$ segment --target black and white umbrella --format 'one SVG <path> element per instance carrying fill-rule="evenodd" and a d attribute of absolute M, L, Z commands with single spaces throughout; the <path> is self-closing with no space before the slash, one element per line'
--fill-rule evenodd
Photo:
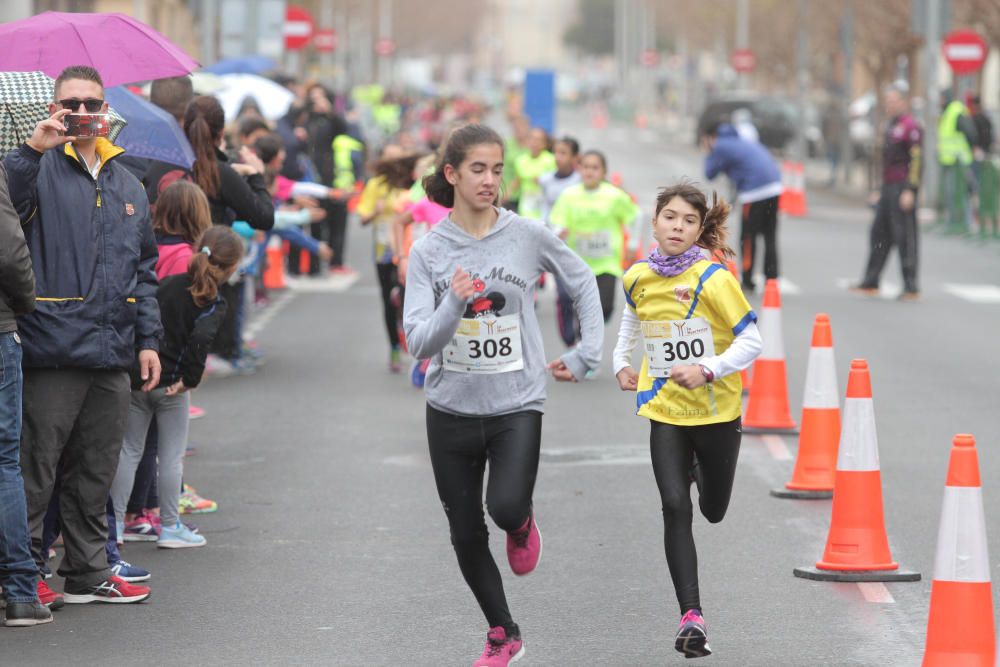
<path fill-rule="evenodd" d="M 41 72 L 0 72 L 0 157 L 23 143 L 32 135 L 36 124 L 49 116 L 48 105 L 53 102 L 54 90 L 54 79 Z M 109 109 L 110 123 L 109 139 L 113 142 L 125 126 L 127 121 L 112 109 Z"/>

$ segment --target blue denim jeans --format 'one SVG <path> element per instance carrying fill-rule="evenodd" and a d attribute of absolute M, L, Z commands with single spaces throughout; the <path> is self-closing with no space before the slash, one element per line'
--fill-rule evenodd
<path fill-rule="evenodd" d="M 4 595 L 9 602 L 30 602 L 35 600 L 38 571 L 31 556 L 24 485 L 21 473 L 19 457 L 22 422 L 22 400 L 23 378 L 21 368 L 22 349 L 17 333 L 0 333 L 0 583 L 3 587 Z"/>

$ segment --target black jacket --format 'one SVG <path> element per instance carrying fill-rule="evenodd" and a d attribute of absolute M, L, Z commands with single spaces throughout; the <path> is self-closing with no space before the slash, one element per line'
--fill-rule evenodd
<path fill-rule="evenodd" d="M 243 220 L 255 229 L 266 231 L 272 229 L 274 222 L 274 209 L 272 199 L 263 176 L 257 173 L 244 179 L 233 169 L 224 153 L 216 148 L 220 181 L 218 196 L 208 196 L 213 224 L 231 226 L 235 220 Z M 181 172 L 185 178 L 191 179 L 190 172 L 177 166 L 161 162 L 152 162 L 143 179 L 150 203 L 155 205 L 158 194 L 160 179 L 170 172 Z"/>
<path fill-rule="evenodd" d="M 125 151 L 104 139 L 96 140 L 101 163 L 96 180 L 78 158 L 72 144 L 49 150 L 43 155 L 24 144 L 4 157 L 14 206 L 23 222 L 36 280 L 36 311 L 19 319 L 26 368 L 64 368 L 129 370 L 141 349 L 157 350 L 162 330 L 156 298 L 157 279 L 155 270 L 158 254 L 151 226 L 147 197 L 138 179 L 114 160 Z"/>
<path fill-rule="evenodd" d="M 35 307 L 35 286 L 31 260 L 19 218 L 10 199 L 6 170 L 0 162 L 0 333 L 8 333 L 17 329 L 15 317 L 31 312 Z"/>
<path fill-rule="evenodd" d="M 227 310 L 226 300 L 218 298 L 206 307 L 197 306 L 190 292 L 191 281 L 187 272 L 164 278 L 156 292 L 164 328 L 164 335 L 159 353 L 162 369 L 159 387 L 167 388 L 182 378 L 186 387 L 193 388 L 199 384 L 204 370 L 207 355 Z M 134 389 L 142 386 L 138 366 L 134 365 L 131 374 Z"/>

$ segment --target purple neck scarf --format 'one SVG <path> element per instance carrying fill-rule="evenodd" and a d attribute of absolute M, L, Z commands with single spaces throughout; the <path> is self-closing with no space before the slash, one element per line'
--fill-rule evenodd
<path fill-rule="evenodd" d="M 679 275 L 688 269 L 703 258 L 702 252 L 700 247 L 694 245 L 682 254 L 675 256 L 666 256 L 661 253 L 659 247 L 654 248 L 648 259 L 648 263 L 650 267 L 654 272 L 663 277 L 674 277 Z"/>

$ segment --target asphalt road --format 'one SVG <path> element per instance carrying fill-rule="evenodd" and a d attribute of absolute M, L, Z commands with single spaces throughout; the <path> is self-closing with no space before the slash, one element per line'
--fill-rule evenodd
<path fill-rule="evenodd" d="M 197 454 L 187 460 L 186 479 L 221 506 L 217 514 L 194 518 L 210 542 L 205 549 L 163 552 L 148 544 L 126 544 L 125 558 L 152 571 L 153 596 L 145 605 L 67 607 L 49 627 L 0 631 L 0 664 L 159 665 L 468 665 L 479 655 L 487 627 L 459 574 L 429 468 L 420 392 L 388 371 L 367 230 L 352 229 L 350 256 L 362 277 L 345 291 L 328 282 L 283 296 L 256 328 L 268 362 L 255 376 L 208 380 L 195 399 L 209 414 L 191 426 Z M 921 302 L 857 298 L 843 284 L 860 276 L 871 214 L 862 204 L 811 191 L 809 217 L 781 220 L 784 332 L 793 414 L 799 414 L 812 319 L 817 311 L 831 314 L 842 393 L 852 357 L 865 357 L 871 364 L 888 532 L 894 558 L 925 576 L 921 582 L 863 588 L 793 579 L 792 568 L 816 562 L 823 550 L 831 503 L 776 500 L 767 491 L 790 478 L 796 439 L 745 437 L 730 515 L 718 526 L 695 518 L 703 600 L 714 654 L 704 664 L 747 666 L 917 665 L 921 657 L 943 484 L 952 434 L 971 431 L 979 440 L 987 518 L 1000 517 L 997 403 L 998 247 L 930 235 L 923 236 Z M 659 665 L 683 662 L 671 647 L 678 614 L 663 554 L 661 513 L 648 456 L 648 426 L 632 412 L 633 398 L 618 391 L 609 366 L 616 326 L 607 327 L 604 373 L 591 383 L 550 386 L 535 506 L 545 538 L 545 558 L 530 578 L 504 578 L 512 609 L 525 637 L 525 665 Z M 567 115 L 563 129 L 576 132 L 584 147 L 600 147 L 649 210 L 657 186 L 700 174 L 700 155 L 646 131 L 589 129 L 585 116 Z M 538 304 L 549 356 L 559 353 L 551 293 Z M 895 259 L 886 272 L 889 294 L 900 285 Z M 989 535 L 995 567 L 1000 530 Z M 496 555 L 503 564 L 502 535 L 493 534 Z"/>

